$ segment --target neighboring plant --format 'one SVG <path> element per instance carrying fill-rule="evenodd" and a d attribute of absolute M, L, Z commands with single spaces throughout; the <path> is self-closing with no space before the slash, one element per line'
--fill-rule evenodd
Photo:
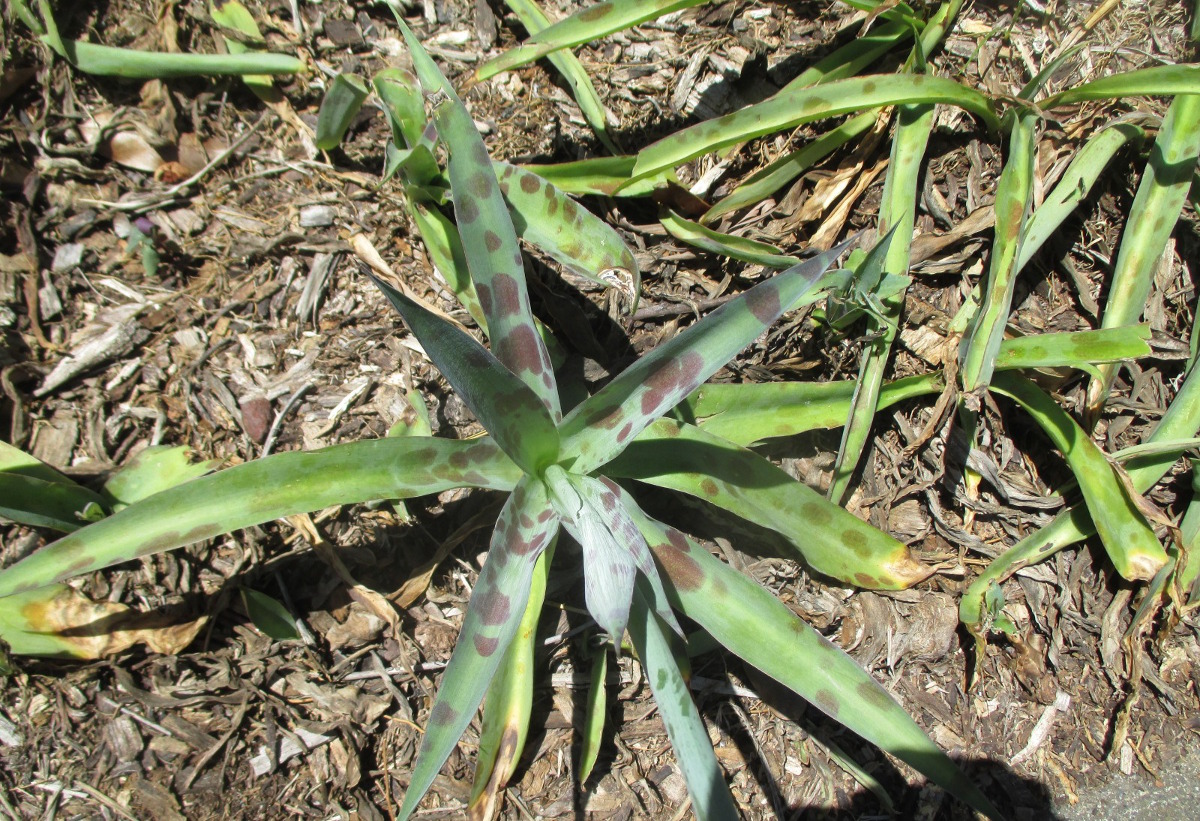
<path fill-rule="evenodd" d="M 49 0 L 34 0 L 36 15 L 25 0 L 10 0 L 14 13 L 33 31 L 36 36 L 60 57 L 79 70 L 90 74 L 138 79 L 148 79 L 193 76 L 294 74 L 303 69 L 304 63 L 292 55 L 235 51 L 228 54 L 207 54 L 141 51 L 61 38 Z"/>

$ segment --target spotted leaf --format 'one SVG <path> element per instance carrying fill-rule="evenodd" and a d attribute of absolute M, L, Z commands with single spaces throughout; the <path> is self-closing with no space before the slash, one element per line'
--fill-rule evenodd
<path fill-rule="evenodd" d="M 528 476 L 517 485 L 501 513 L 493 534 L 488 555 L 472 594 L 459 638 L 439 686 L 406 796 L 397 816 L 407 818 L 423 797 L 471 721 L 519 627 L 524 614 L 536 561 L 558 531 L 559 518 L 550 506 L 543 484 Z"/>
<path fill-rule="evenodd" d="M 510 458 L 527 472 L 536 473 L 555 460 L 558 446 L 558 434 L 546 408 L 535 394 L 485 348 L 467 334 L 429 311 L 379 279 L 371 277 L 399 311 L 430 357 L 463 400 Z"/>
<path fill-rule="evenodd" d="M 495 162 L 495 167 L 502 192 L 509 205 L 517 233 L 529 243 L 540 249 L 572 272 L 608 288 L 612 283 L 602 275 L 606 270 L 619 269 L 627 272 L 632 279 L 631 301 L 640 290 L 640 273 L 634 256 L 614 229 L 549 182 L 531 171 L 504 162 Z"/>
<path fill-rule="evenodd" d="M 483 80 L 502 72 L 534 61 L 556 50 L 588 42 L 673 12 L 700 4 L 707 0 L 607 0 L 594 4 L 536 33 L 524 44 L 484 64 L 477 72 L 477 78 Z"/>
<path fill-rule="evenodd" d="M 796 693 L 840 723 L 910 765 L 978 811 L 996 819 L 1000 817 L 987 799 L 915 722 L 892 696 L 851 658 L 800 619 L 770 592 L 719 560 L 681 532 L 646 516 L 627 494 L 622 497 L 628 511 L 645 536 L 667 580 L 666 588 L 673 605 L 711 634 L 720 644 Z"/>
<path fill-rule="evenodd" d="M 754 287 L 646 355 L 579 406 L 561 423 L 562 461 L 575 473 L 586 474 L 614 458 L 649 424 L 687 396 L 775 322 L 787 310 L 813 288 L 829 266 L 845 251 L 849 243 L 844 244 L 797 264 Z"/>
<path fill-rule="evenodd" d="M 38 588 L 123 561 L 160 552 L 287 516 L 342 504 L 425 495 L 463 486 L 507 490 L 514 486 L 522 473 L 490 439 L 459 441 L 434 438 L 406 437 L 354 442 L 316 451 L 280 453 L 205 476 L 156 494 L 62 538 L 0 572 L 0 597 Z"/>
<path fill-rule="evenodd" d="M 931 571 L 914 559 L 906 545 L 859 519 L 794 478 L 763 457 L 695 427 L 669 419 L 659 419 L 605 470 L 608 475 L 634 478 L 653 485 L 687 493 L 783 535 L 809 567 L 844 583 L 872 589 L 903 589 L 928 577 Z"/>
<path fill-rule="evenodd" d="M 410 50 L 419 79 L 428 94 L 443 98 L 433 112 L 439 136 L 449 152 L 448 168 L 454 211 L 467 262 L 484 315 L 495 356 L 540 398 L 556 422 L 561 416 L 558 393 L 548 351 L 534 324 L 525 278 L 523 256 L 487 150 L 465 106 L 403 21 L 399 22 Z"/>
<path fill-rule="evenodd" d="M 585 593 L 588 610 L 618 647 L 625 631 L 635 582 L 640 573 L 656 592 L 662 590 L 657 570 L 643 536 L 622 508 L 617 492 L 617 486 L 609 480 L 570 474 L 553 465 L 544 474 L 554 506 L 568 531 L 582 546 L 584 555 Z M 678 633 L 683 634 L 669 609 L 664 607 L 659 612 L 660 617 Z"/>
<path fill-rule="evenodd" d="M 671 643 L 674 638 L 655 612 L 652 593 L 639 585 L 634 597 L 629 629 L 631 641 L 645 669 L 654 697 L 685 779 L 696 817 L 702 819 L 726 819 L 734 821 L 740 817 L 722 773 L 705 725 L 689 692 L 687 683 L 678 665 Z"/>

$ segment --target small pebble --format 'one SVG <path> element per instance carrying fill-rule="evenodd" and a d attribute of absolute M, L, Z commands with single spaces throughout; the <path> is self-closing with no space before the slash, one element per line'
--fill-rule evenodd
<path fill-rule="evenodd" d="M 300 208 L 299 220 L 301 227 L 325 227 L 332 224 L 336 213 L 333 207 L 325 205 L 313 205 Z"/>

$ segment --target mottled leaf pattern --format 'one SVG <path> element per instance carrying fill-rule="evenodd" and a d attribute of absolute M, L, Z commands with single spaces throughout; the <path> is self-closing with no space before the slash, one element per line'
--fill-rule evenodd
<path fill-rule="evenodd" d="M 798 694 L 832 718 L 907 763 L 974 808 L 997 820 L 1001 817 L 983 795 L 881 685 L 848 656 L 794 614 L 770 592 L 718 560 L 684 534 L 650 518 L 626 494 L 624 504 L 647 539 L 668 581 L 667 591 L 675 606 L 737 655 Z"/>
<path fill-rule="evenodd" d="M 661 418 L 604 470 L 608 475 L 634 478 L 647 483 L 690 494 L 783 535 L 792 543 L 808 566 L 843 583 L 871 589 L 903 589 L 929 576 L 931 570 L 918 563 L 905 545 L 845 511 L 759 455 L 692 426 Z"/>
<path fill-rule="evenodd" d="M 449 153 L 448 168 L 455 214 L 466 258 L 488 328 L 494 355 L 536 393 L 556 421 L 561 418 L 558 394 L 549 353 L 534 325 L 525 278 L 523 257 L 485 145 L 464 105 L 410 30 L 401 23 L 420 81 L 427 91 L 446 98 L 433 111 L 438 132 Z"/>
<path fill-rule="evenodd" d="M 130 559 L 167 550 L 282 517 L 341 504 L 425 495 L 461 486 L 511 490 L 522 473 L 490 439 L 458 441 L 435 438 L 407 437 L 354 442 L 316 451 L 277 454 L 206 476 L 151 496 L 88 527 L 65 536 L 0 573 L 0 597 L 37 588 Z"/>
<path fill-rule="evenodd" d="M 529 473 L 536 473 L 555 460 L 558 450 L 558 434 L 546 408 L 535 394 L 485 348 L 467 334 L 435 315 L 379 279 L 372 277 L 421 342 L 430 358 L 509 457 Z"/>
<path fill-rule="evenodd" d="M 953 104 L 980 117 L 993 129 L 999 124 L 992 102 L 980 92 L 945 78 L 921 75 L 873 75 L 837 80 L 811 88 L 796 88 L 783 91 L 763 102 L 749 106 L 726 116 L 683 129 L 643 149 L 639 154 L 633 173 L 635 179 L 675 167 L 696 157 L 732 144 L 787 129 L 803 123 L 880 106 L 908 103 Z"/>
<path fill-rule="evenodd" d="M 849 241 L 794 266 L 762 282 L 643 357 L 574 410 L 561 424 L 562 460 L 574 473 L 587 474 L 619 454 L 645 427 L 683 399 L 774 323 L 780 316 L 815 285 L 825 271 L 848 247 Z"/>
<path fill-rule="evenodd" d="M 715 755 L 711 740 L 678 666 L 671 646 L 672 636 L 660 620 L 651 601 L 653 594 L 640 585 L 634 598 L 629 628 L 631 641 L 645 669 L 654 697 L 685 779 L 697 818 L 737 821 L 739 815 Z"/>
<path fill-rule="evenodd" d="M 406 819 L 419 803 L 474 716 L 519 625 L 524 614 L 536 561 L 558 531 L 558 517 L 551 507 L 542 483 L 527 476 L 517 485 L 499 516 L 485 564 L 475 585 L 459 638 L 436 695 L 411 780 L 398 816 Z"/>
<path fill-rule="evenodd" d="M 615 268 L 627 271 L 633 280 L 634 293 L 640 292 L 640 273 L 634 256 L 614 229 L 543 178 L 532 172 L 510 164 L 497 161 L 495 165 L 502 192 L 509 205 L 516 232 L 525 240 L 545 252 L 569 270 L 606 287 L 613 284 L 601 276 L 602 272 Z"/>
<path fill-rule="evenodd" d="M 585 593 L 588 610 L 618 646 L 625 631 L 635 582 L 639 574 L 645 577 L 653 589 L 661 591 L 661 582 L 643 536 L 621 507 L 617 486 L 611 480 L 568 474 L 556 465 L 548 469 L 545 476 L 555 508 L 567 529 L 583 548 L 585 568 Z M 669 609 L 664 607 L 658 615 L 678 633 L 682 632 Z"/>

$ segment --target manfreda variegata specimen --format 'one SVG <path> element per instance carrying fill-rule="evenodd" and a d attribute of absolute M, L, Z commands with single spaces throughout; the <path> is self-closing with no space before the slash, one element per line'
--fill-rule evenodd
<path fill-rule="evenodd" d="M 421 495 L 463 486 L 512 491 L 499 517 L 455 647 L 433 703 L 420 750 L 398 817 L 411 816 L 484 699 L 526 610 L 535 565 L 563 527 L 582 546 L 587 609 L 615 642 L 627 636 L 645 669 L 699 818 L 732 819 L 739 815 L 678 662 L 686 652 L 675 612 L 682 613 L 743 659 L 796 691 L 825 713 L 907 762 L 981 812 L 998 818 L 988 801 L 875 680 L 757 584 L 716 559 L 685 534 L 646 515 L 613 476 L 655 482 L 663 466 L 640 464 L 632 446 L 671 440 L 695 464 L 707 462 L 697 484 L 711 501 L 796 538 L 795 512 L 767 510 L 789 494 L 811 493 L 798 506 L 818 529 L 843 536 L 845 559 L 837 562 L 839 577 L 868 579 L 883 586 L 905 586 L 894 570 L 905 567 L 903 546 L 878 533 L 884 560 L 875 562 L 867 526 L 822 500 L 761 457 L 665 415 L 789 310 L 820 287 L 825 272 L 851 243 L 812 257 L 760 283 L 653 350 L 575 407 L 563 407 L 550 357 L 531 312 L 520 246 L 491 160 L 466 108 L 409 31 L 404 29 L 418 77 L 431 102 L 438 141 L 447 152 L 451 199 L 471 279 L 491 339 L 491 350 L 387 283 L 376 281 L 444 376 L 490 434 L 483 440 L 460 442 L 429 437 L 354 443 L 311 453 L 280 454 L 205 477 L 150 497 L 73 533 L 0 573 L 0 596 L 9 596 L 127 559 L 171 548 L 300 511 L 353 501 Z M 661 482 L 685 484 L 699 471 L 690 467 Z M 531 195 L 539 180 L 522 178 L 524 192 Z"/>

